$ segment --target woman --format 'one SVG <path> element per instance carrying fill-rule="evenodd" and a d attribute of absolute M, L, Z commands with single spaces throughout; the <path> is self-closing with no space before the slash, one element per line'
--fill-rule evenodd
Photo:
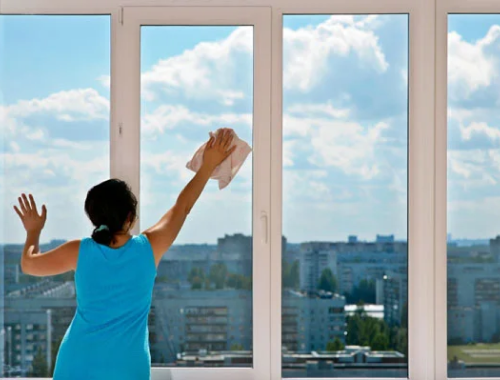
<path fill-rule="evenodd" d="M 75 270 L 75 280 L 77 307 L 75 315 L 62 341 L 56 361 L 54 380 L 143 380 L 150 379 L 150 366 L 151 362 L 148 337 L 148 317 L 157 267 L 163 255 L 174 242 L 187 216 L 199 197 L 215 168 L 233 152 L 235 147 L 230 148 L 233 137 L 231 129 L 223 129 L 217 134 L 217 138 L 211 138 L 204 153 L 202 167 L 180 194 L 175 204 L 156 224 L 137 236 L 132 236 L 131 231 L 135 223 L 137 201 L 127 184 L 120 180 L 112 179 L 95 186 L 88 192 L 85 204 L 85 211 L 95 227 L 92 237 L 68 242 L 55 249 L 39 255 L 39 237 L 46 221 L 47 211 L 44 205 L 40 216 L 33 195 L 19 197 L 19 207 L 13 206 L 28 233 L 21 260 L 21 268 L 24 273 L 36 276 L 51 276 Z"/>

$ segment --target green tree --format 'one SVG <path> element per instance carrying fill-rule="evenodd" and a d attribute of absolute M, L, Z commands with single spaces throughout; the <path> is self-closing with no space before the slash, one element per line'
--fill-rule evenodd
<path fill-rule="evenodd" d="M 31 371 L 29 376 L 32 377 L 46 377 L 50 374 L 48 374 L 48 370 L 47 359 L 42 350 L 40 346 L 39 346 L 37 351 L 33 359 L 31 366 Z"/>
<path fill-rule="evenodd" d="M 238 289 L 251 290 L 252 286 L 251 278 L 240 274 L 236 274 L 230 273 L 227 277 L 227 281 L 226 285 L 230 288 Z"/>
<path fill-rule="evenodd" d="M 368 346 L 375 350 L 374 345 L 378 349 L 388 349 L 390 341 L 390 331 L 386 323 L 382 320 L 367 316 L 363 309 L 358 308 L 359 311 L 347 318 L 347 344 L 352 345 Z M 379 336 L 384 336 L 385 340 Z"/>
<path fill-rule="evenodd" d="M 241 344 L 235 343 L 231 345 L 230 350 L 233 351 L 240 351 L 244 350 L 244 348 Z"/>
<path fill-rule="evenodd" d="M 378 333 L 373 339 L 370 346 L 372 350 L 377 351 L 384 351 L 388 349 L 389 347 L 389 339 L 387 335 L 380 333 Z"/>
<path fill-rule="evenodd" d="M 331 352 L 336 351 L 340 351 L 344 349 L 345 347 L 341 340 L 340 340 L 337 336 L 333 342 L 331 341 L 327 343 L 326 350 L 327 351 Z"/>
<path fill-rule="evenodd" d="M 201 283 L 204 283 L 204 288 L 205 290 L 209 290 L 211 289 L 211 285 L 210 280 L 209 278 L 205 278 L 203 282 Z"/>
<path fill-rule="evenodd" d="M 188 280 L 191 285 L 191 289 L 194 290 L 202 290 L 205 283 L 205 274 L 203 269 L 199 267 L 193 267 L 188 275 Z"/>
<path fill-rule="evenodd" d="M 300 265 L 298 260 L 296 260 L 290 265 L 287 261 L 283 260 L 282 265 L 282 280 L 283 288 L 298 290 L 300 287 L 300 272 L 299 274 Z"/>
<path fill-rule="evenodd" d="M 318 290 L 323 290 L 325 291 L 334 293 L 337 289 L 337 280 L 333 274 L 333 273 L 330 268 L 325 268 L 322 272 L 320 279 L 319 278 Z"/>
<path fill-rule="evenodd" d="M 354 287 L 351 293 L 345 294 L 346 298 L 346 302 L 350 304 L 357 304 L 361 301 L 365 303 L 376 303 L 376 285 L 375 280 L 371 280 L 363 279 L 358 285 Z"/>
<path fill-rule="evenodd" d="M 223 263 L 218 263 L 211 266 L 209 277 L 210 281 L 214 284 L 216 289 L 223 289 L 226 283 L 228 273 L 226 265 Z"/>
<path fill-rule="evenodd" d="M 395 350 L 405 355 L 405 357 L 408 357 L 408 330 L 405 328 L 401 328 L 396 326 L 391 329 L 391 347 Z"/>

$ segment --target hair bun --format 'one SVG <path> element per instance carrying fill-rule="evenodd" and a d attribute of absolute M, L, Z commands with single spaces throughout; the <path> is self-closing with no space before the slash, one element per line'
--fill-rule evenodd
<path fill-rule="evenodd" d="M 93 240 L 100 244 L 108 246 L 112 243 L 113 236 L 109 229 L 106 225 L 102 225 L 100 226 L 95 228 L 92 234 L 92 236 Z"/>

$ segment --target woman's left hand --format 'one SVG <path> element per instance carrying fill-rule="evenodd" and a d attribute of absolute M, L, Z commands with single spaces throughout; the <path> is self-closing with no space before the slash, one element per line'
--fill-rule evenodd
<path fill-rule="evenodd" d="M 39 216 L 35 201 L 32 195 L 30 194 L 28 199 L 24 193 L 22 196 L 18 198 L 19 202 L 20 209 L 14 205 L 15 212 L 19 215 L 25 229 L 28 233 L 32 232 L 39 233 L 41 232 L 45 224 L 47 216 L 47 210 L 44 204 L 42 207 L 42 212 Z"/>

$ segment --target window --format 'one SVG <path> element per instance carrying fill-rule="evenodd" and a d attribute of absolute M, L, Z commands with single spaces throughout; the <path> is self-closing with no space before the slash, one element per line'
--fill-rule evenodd
<path fill-rule="evenodd" d="M 407 220 L 408 38 L 408 15 L 351 16 L 347 15 L 284 15 L 283 26 L 283 232 L 286 239 L 283 260 L 283 311 L 284 317 L 291 306 L 311 311 L 309 321 L 290 320 L 282 326 L 283 331 L 306 326 L 305 342 L 283 338 L 284 353 L 282 377 L 334 377 L 331 367 L 325 361 L 349 363 L 333 370 L 343 377 L 407 377 Z M 329 328 L 327 321 L 313 316 L 326 313 L 338 318 L 340 326 L 329 326 L 336 334 L 325 342 L 322 333 Z M 312 352 L 298 349 L 311 340 L 311 349 L 321 353 L 321 358 L 315 358 Z M 346 310 L 361 303 L 365 304 L 352 315 L 347 315 Z M 359 355 L 364 357 L 365 366 L 346 357 Z M 375 305 L 383 308 L 383 316 L 375 315 L 371 310 Z M 339 359 L 339 353 L 345 347 L 349 352 L 344 359 Z M 314 340 L 321 335 L 320 347 Z M 384 353 L 377 360 L 375 351 Z"/>
<path fill-rule="evenodd" d="M 448 186 L 447 266 L 448 276 L 447 298 L 448 320 L 447 326 L 448 360 L 448 377 L 456 378 L 499 377 L 500 373 L 498 366 L 498 349 L 500 341 L 500 260 L 500 240 L 498 224 L 500 161 L 500 120 L 497 106 L 500 83 L 497 75 L 499 54 L 498 47 L 498 32 L 500 28 L 500 15 L 478 14 L 449 14 L 448 19 Z"/>
<path fill-rule="evenodd" d="M 27 352 L 22 352 L 23 359 L 13 351 L 34 341 L 33 326 L 49 324 L 46 309 L 52 309 L 51 343 L 56 349 L 71 321 L 59 321 L 61 314 L 68 310 L 72 317 L 75 309 L 73 273 L 49 278 L 31 277 L 19 272 L 20 257 L 24 243 L 24 231 L 19 221 L 14 217 L 12 207 L 21 192 L 32 192 L 39 206 L 47 204 L 48 218 L 40 241 L 42 251 L 53 248 L 70 239 L 81 238 L 91 233 L 91 226 L 86 220 L 83 208 L 86 193 L 91 186 L 109 177 L 110 168 L 109 129 L 110 100 L 109 87 L 110 63 L 110 17 L 66 15 L 55 16 L 19 15 L 0 15 L 1 69 L 0 127 L 3 143 L 0 147 L 1 160 L 3 164 L 1 194 L 0 244 L 10 243 L 0 247 L 1 261 L 0 269 L 1 285 L 0 324 L 5 322 L 15 326 L 15 336 L 8 334 L 0 336 L 0 377 L 29 376 L 31 360 Z M 4 344 L 4 340 L 13 339 L 21 344 Z M 10 364 L 3 373 L 3 363 Z M 42 354 L 47 358 L 50 353 L 44 350 Z"/>
<path fill-rule="evenodd" d="M 500 269 L 496 268 L 498 189 L 497 56 L 500 5 L 494 0 L 405 0 L 395 1 L 263 0 L 255 7 L 248 2 L 204 2 L 156 0 L 153 8 L 139 2 L 122 8 L 115 0 L 90 1 L 74 0 L 61 9 L 59 0 L 32 1 L 2 0 L 0 11 L 0 206 L 0 328 L 0 377 L 27 377 L 38 353 L 27 346 L 42 347 L 44 357 L 53 356 L 75 312 L 75 300 L 72 274 L 44 279 L 27 277 L 20 271 L 19 257 L 24 235 L 12 215 L 12 199 L 28 188 L 49 208 L 49 219 L 42 237 L 43 249 L 89 234 L 91 228 L 80 208 L 88 187 L 110 176 L 126 179 L 140 199 L 139 231 L 158 221 L 193 174 L 185 166 L 194 152 L 217 127 L 230 126 L 253 148 L 242 170 L 223 191 L 211 180 L 176 243 L 160 265 L 149 322 L 153 378 L 170 377 L 256 380 L 327 377 L 436 379 L 497 377 Z"/>
<path fill-rule="evenodd" d="M 131 38 L 137 38 L 140 30 L 140 45 L 128 52 L 132 62 L 136 54 L 140 54 L 140 68 L 130 65 L 129 74 L 140 81 L 140 142 L 129 141 L 140 153 L 140 211 L 141 229 L 153 225 L 175 202 L 180 192 L 195 174 L 185 166 L 196 150 L 208 140 L 210 132 L 226 126 L 234 128 L 239 137 L 251 145 L 252 151 L 228 188 L 221 189 L 216 181 L 210 180 L 202 196 L 191 212 L 182 231 L 159 265 L 153 300 L 155 315 L 154 328 L 173 339 L 151 343 L 153 366 L 174 367 L 249 367 L 261 372 L 266 360 L 265 351 L 253 352 L 254 340 L 265 339 L 265 334 L 252 332 L 253 314 L 265 316 L 257 311 L 269 307 L 269 292 L 261 285 L 254 287 L 254 268 L 265 261 L 268 256 L 269 245 L 265 242 L 263 229 L 255 229 L 255 210 L 261 210 L 270 192 L 263 179 L 270 170 L 265 158 L 269 153 L 269 139 L 263 138 L 265 132 L 269 133 L 269 95 L 270 81 L 262 75 L 270 60 L 269 54 L 263 53 L 270 44 L 268 36 L 263 44 L 264 33 L 263 20 L 271 14 L 266 10 L 252 10 L 216 9 L 200 13 L 189 9 L 127 9 L 124 16 Z M 261 265 L 262 270 L 255 275 L 269 278 L 268 267 Z M 232 338 L 235 331 L 240 331 L 239 336 Z"/>

